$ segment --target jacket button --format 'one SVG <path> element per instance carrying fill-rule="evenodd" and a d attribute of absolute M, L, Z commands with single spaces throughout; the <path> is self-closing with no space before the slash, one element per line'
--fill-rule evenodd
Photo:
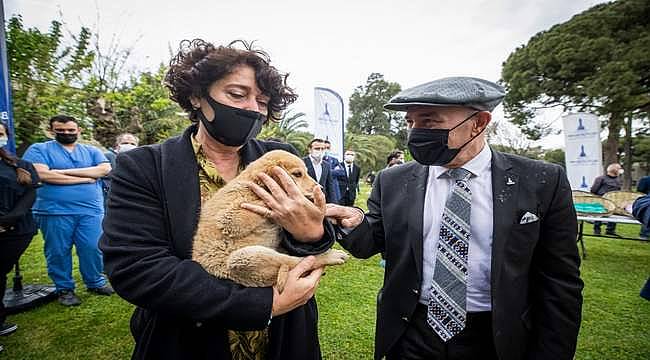
<path fill-rule="evenodd" d="M 196 322 L 196 324 L 195 324 L 197 328 L 198 328 L 202 326 L 202 322 Z"/>
<path fill-rule="evenodd" d="M 405 316 L 400 319 L 404 320 L 402 321 L 409 322 L 409 318 L 406 316 Z"/>

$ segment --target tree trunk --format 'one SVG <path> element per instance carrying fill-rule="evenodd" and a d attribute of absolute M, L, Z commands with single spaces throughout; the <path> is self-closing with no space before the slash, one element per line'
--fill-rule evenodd
<path fill-rule="evenodd" d="M 632 179 L 631 180 L 632 168 L 633 157 L 632 150 L 632 117 L 627 117 L 626 127 L 626 131 L 624 147 L 625 157 L 625 163 L 623 164 L 624 170 L 623 185 L 622 190 L 629 191 L 631 187 Z"/>
<path fill-rule="evenodd" d="M 610 118 L 608 124 L 608 136 L 605 143 L 603 151 L 603 165 L 605 169 L 609 164 L 618 162 L 618 148 L 620 133 L 621 128 L 624 122 L 624 118 L 621 113 L 611 113 Z M 604 168 L 603 171 L 604 174 Z"/>

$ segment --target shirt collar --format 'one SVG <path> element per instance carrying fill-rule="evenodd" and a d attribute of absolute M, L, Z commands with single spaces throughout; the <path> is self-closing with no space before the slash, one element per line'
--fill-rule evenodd
<path fill-rule="evenodd" d="M 479 177 L 487 170 L 488 170 L 491 164 L 492 152 L 486 142 L 479 154 L 463 165 L 462 168 L 466 169 L 472 173 L 472 177 Z M 435 178 L 438 178 L 450 169 L 442 166 L 430 166 L 430 170 Z"/>

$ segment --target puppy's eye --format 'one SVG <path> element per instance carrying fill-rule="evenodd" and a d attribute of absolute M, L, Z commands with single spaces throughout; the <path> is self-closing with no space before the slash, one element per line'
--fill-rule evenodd
<path fill-rule="evenodd" d="M 293 173 L 292 171 L 292 176 L 293 176 L 297 178 L 303 177 L 302 176 L 302 172 L 298 171 L 294 171 Z"/>

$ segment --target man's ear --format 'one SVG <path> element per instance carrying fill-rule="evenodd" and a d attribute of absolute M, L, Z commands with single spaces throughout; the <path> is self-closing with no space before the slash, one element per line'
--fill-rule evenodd
<path fill-rule="evenodd" d="M 481 111 L 475 115 L 476 119 L 473 131 L 476 134 L 480 133 L 485 130 L 485 129 L 489 124 L 491 121 L 491 113 L 487 111 Z"/>

